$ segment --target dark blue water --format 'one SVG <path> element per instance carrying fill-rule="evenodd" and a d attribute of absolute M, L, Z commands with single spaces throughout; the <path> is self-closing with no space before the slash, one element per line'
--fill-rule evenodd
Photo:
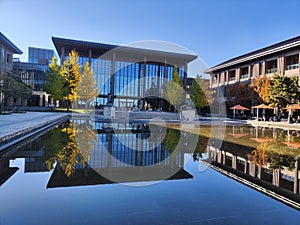
<path fill-rule="evenodd" d="M 63 169 L 63 165 L 59 165 L 58 159 L 54 160 L 53 168 L 49 171 L 45 163 L 50 158 L 45 158 L 45 147 L 39 138 L 34 142 L 13 153 L 9 160 L 9 168 L 19 168 L 16 172 L 6 176 L 6 180 L 0 187 L 0 224 L 33 224 L 103 224 L 107 225 L 112 224 L 199 224 L 281 224 L 300 225 L 300 215 L 299 211 L 280 202 L 247 186 L 229 178 L 197 161 L 194 161 L 191 153 L 184 153 L 181 157 L 175 156 L 174 165 L 166 162 L 166 153 L 159 155 L 164 157 L 155 160 L 155 155 L 148 153 L 140 156 L 149 163 L 147 167 L 150 171 L 140 169 L 139 174 L 135 170 L 132 178 L 124 179 L 125 184 L 115 183 L 98 173 L 90 166 L 85 166 L 81 163 L 75 166 L 73 174 L 67 176 Z M 177 176 L 161 181 L 159 176 L 153 178 L 153 173 L 148 174 L 151 170 L 158 174 L 157 169 L 150 166 L 154 163 L 161 162 L 162 168 L 170 169 L 176 165 L 181 165 L 184 160 L 184 167 L 176 170 Z M 111 173 L 119 174 L 127 168 L 128 164 L 123 165 L 124 162 L 120 161 L 109 169 Z M 138 138 L 138 140 L 146 140 L 135 134 L 127 134 Z M 97 164 L 103 170 L 107 163 Z M 166 151 L 167 146 L 163 146 L 161 151 Z M 101 139 L 103 134 L 98 134 L 97 137 Z M 3 165 L 5 160 L 1 159 Z M 205 153 L 201 156 L 205 158 Z"/>

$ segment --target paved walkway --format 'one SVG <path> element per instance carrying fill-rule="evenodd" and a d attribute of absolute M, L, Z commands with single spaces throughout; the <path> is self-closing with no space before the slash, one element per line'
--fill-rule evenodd
<path fill-rule="evenodd" d="M 15 113 L 8 115 L 0 115 L 0 140 L 19 134 L 24 131 L 29 131 L 38 127 L 44 124 L 48 124 L 64 117 L 68 114 L 64 113 L 61 113 L 43 112 L 29 112 L 25 113 Z"/>

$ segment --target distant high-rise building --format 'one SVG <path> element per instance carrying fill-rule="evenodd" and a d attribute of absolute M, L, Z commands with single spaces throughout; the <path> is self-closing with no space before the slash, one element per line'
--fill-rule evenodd
<path fill-rule="evenodd" d="M 17 61 L 13 62 L 13 74 L 21 79 L 25 83 L 30 86 L 33 90 L 33 94 L 31 98 L 27 102 L 26 106 L 48 106 L 48 97 L 47 93 L 43 91 L 43 86 L 46 82 L 46 72 L 53 56 L 54 56 L 54 50 L 48 49 L 29 47 L 28 52 L 28 62 L 21 62 Z"/>
<path fill-rule="evenodd" d="M 48 65 L 51 61 L 54 55 L 54 50 L 49 49 L 37 48 L 33 47 L 29 47 L 28 50 L 28 62 L 31 63 L 35 63 L 44 65 Z"/>

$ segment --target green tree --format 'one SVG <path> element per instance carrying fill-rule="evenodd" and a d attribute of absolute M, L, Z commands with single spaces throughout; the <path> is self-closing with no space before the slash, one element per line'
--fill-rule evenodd
<path fill-rule="evenodd" d="M 177 111 L 178 111 L 180 105 L 182 105 L 185 99 L 185 93 L 183 89 L 183 84 L 178 72 L 178 68 L 176 67 L 175 66 L 173 72 L 172 76 L 172 80 L 166 83 L 165 88 L 164 96 Z"/>
<path fill-rule="evenodd" d="M 274 74 L 272 82 L 272 84 L 270 87 L 270 103 L 273 107 L 277 107 L 281 109 L 285 107 L 290 104 L 297 103 L 299 100 L 300 93 L 298 89 L 299 89 L 298 80 L 298 76 L 294 76 L 290 77 L 276 74 Z"/>
<path fill-rule="evenodd" d="M 66 96 L 69 91 L 67 87 L 66 86 L 66 80 L 61 75 L 61 68 L 58 64 L 57 66 L 57 58 L 55 57 L 53 57 L 51 62 L 47 71 L 46 80 L 46 84 L 43 85 L 44 90 L 49 94 L 56 100 L 63 100 L 64 96 Z"/>
<path fill-rule="evenodd" d="M 96 81 L 94 77 L 93 72 L 90 67 L 88 62 L 86 62 L 86 64 L 83 69 L 81 75 L 81 80 L 79 83 L 79 85 L 77 91 L 77 98 L 80 100 L 85 102 L 86 106 L 87 108 L 89 104 L 95 97 L 97 97 L 99 93 L 99 89 L 97 86 Z"/>
<path fill-rule="evenodd" d="M 3 74 L 1 77 L 2 82 L 3 80 L 3 85 L 0 86 L 2 95 L 3 93 L 4 98 L 2 101 L 3 105 L 7 104 L 8 99 L 11 98 L 15 99 L 18 98 L 27 99 L 25 98 L 30 98 L 32 93 L 32 89 L 19 78 L 15 76 L 11 75 Z"/>
<path fill-rule="evenodd" d="M 171 153 L 176 149 L 176 145 L 177 146 L 180 139 L 180 131 L 175 129 L 167 129 L 167 131 L 165 137 L 162 142 L 163 148 L 167 151 Z"/>
<path fill-rule="evenodd" d="M 61 70 L 61 74 L 64 78 L 66 80 L 65 84 L 65 88 L 69 88 L 68 92 L 67 93 L 64 97 L 67 101 L 67 108 L 69 111 L 69 102 L 74 102 L 72 101 L 76 100 L 77 94 L 77 90 L 79 83 L 81 79 L 80 72 L 80 68 L 79 57 L 78 53 L 74 50 L 72 50 L 67 60 L 64 61 Z"/>
<path fill-rule="evenodd" d="M 213 93 L 209 88 L 209 80 L 205 79 L 204 80 L 201 76 L 197 75 L 197 76 L 193 81 L 191 86 L 190 87 L 190 96 L 192 100 L 195 107 L 197 108 L 198 112 L 200 112 L 200 109 L 206 107 L 207 107 L 211 104 L 212 98 L 212 93 Z"/>
<path fill-rule="evenodd" d="M 262 76 L 257 78 L 253 80 L 253 81 L 250 86 L 254 91 L 258 93 L 259 97 L 261 98 L 263 102 L 267 104 L 270 103 L 270 88 L 272 81 L 265 75 Z"/>

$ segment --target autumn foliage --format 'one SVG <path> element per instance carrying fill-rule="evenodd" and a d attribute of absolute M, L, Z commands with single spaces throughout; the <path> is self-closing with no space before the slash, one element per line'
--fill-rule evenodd
<path fill-rule="evenodd" d="M 262 75 L 264 76 L 259 77 L 254 80 L 253 81 L 250 86 L 256 92 L 257 92 L 262 101 L 267 104 L 270 103 L 270 91 L 271 81 L 266 75 Z"/>

